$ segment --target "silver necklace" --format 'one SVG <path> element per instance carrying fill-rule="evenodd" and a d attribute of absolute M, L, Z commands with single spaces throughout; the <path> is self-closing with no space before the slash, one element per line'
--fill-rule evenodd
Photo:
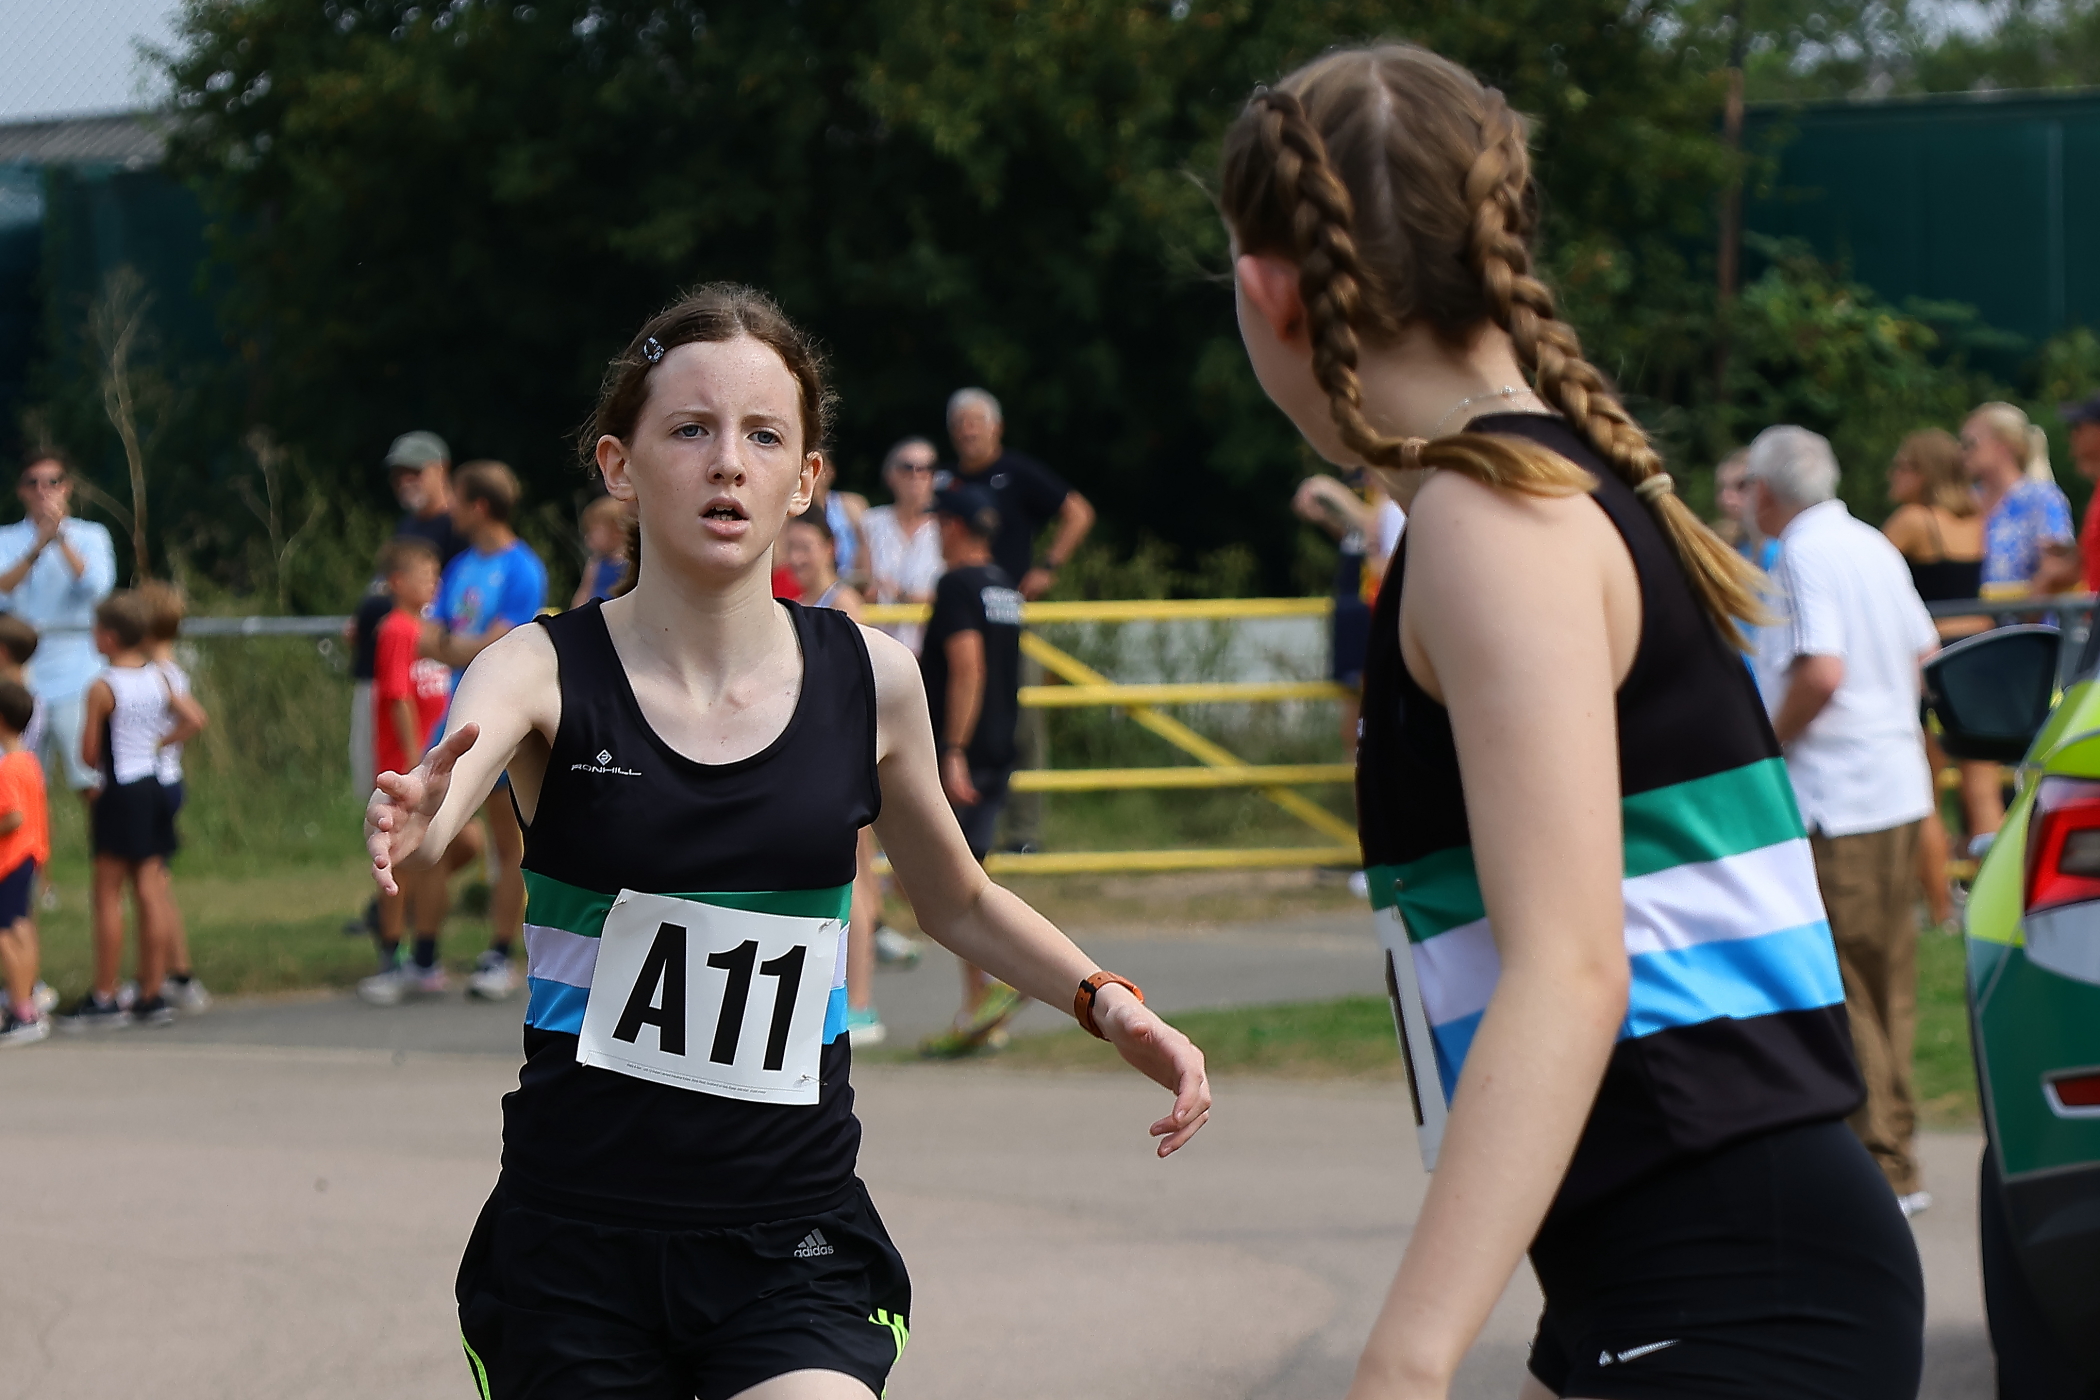
<path fill-rule="evenodd" d="M 1455 414 L 1471 405 L 1492 399 L 1511 400 L 1521 395 L 1528 395 L 1533 392 L 1526 386 L 1506 385 L 1491 391 L 1466 397 L 1453 405 L 1439 418 L 1426 436 L 1433 439 L 1439 436 L 1442 426 Z"/>

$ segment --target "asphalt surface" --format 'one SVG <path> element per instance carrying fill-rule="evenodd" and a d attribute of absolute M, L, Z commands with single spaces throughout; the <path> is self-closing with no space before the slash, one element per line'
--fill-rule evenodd
<path fill-rule="evenodd" d="M 0 1054 L 0 1184 L 14 1269 L 0 1270 L 0 1400 L 92 1400 L 140 1390 L 170 1400 L 471 1396 L 449 1295 L 456 1259 L 497 1168 L 500 1094 L 515 1080 L 518 1006 L 447 1001 L 380 1011 L 341 998 L 230 1006 L 165 1032 L 131 1030 Z M 900 1400 L 1340 1396 L 1426 1186 L 1401 1093 L 1389 1085 L 1224 1081 L 1213 1122 L 1185 1154 L 1160 1164 L 1143 1133 L 1165 1096 L 1132 1076 L 1023 1074 L 977 1065 L 864 1065 L 855 1074 L 866 1137 L 861 1170 L 914 1272 L 914 1332 L 889 1393 Z M 1167 1008 L 1375 991 L 1376 961 L 1342 919 L 1165 938 L 1097 935 L 1099 958 L 1144 983 Z M 1927 1397 L 1991 1394 L 1974 1249 L 1975 1136 L 1934 1133 L 1920 1144 L 1936 1206 L 1916 1223 L 1929 1286 Z M 1458 1400 L 1514 1395 L 1538 1301 L 1521 1269 L 1452 1392 Z M 952 1008 L 954 970 L 934 960 L 878 980 L 878 1001 L 901 1035 L 935 1028 Z"/>

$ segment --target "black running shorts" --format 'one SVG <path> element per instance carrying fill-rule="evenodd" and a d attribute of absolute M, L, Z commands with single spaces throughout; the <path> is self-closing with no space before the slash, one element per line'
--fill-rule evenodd
<path fill-rule="evenodd" d="M 816 1368 L 851 1374 L 879 1396 L 908 1336 L 909 1282 L 903 1263 L 859 1182 L 843 1205 L 829 1212 L 747 1226 L 655 1229 L 580 1220 L 527 1206 L 500 1184 L 480 1214 L 456 1282 L 463 1341 L 480 1395 L 489 1400 L 721 1400 L 786 1372 Z"/>
<path fill-rule="evenodd" d="M 1780 1129 L 1671 1168 L 1545 1227 L 1531 1253 L 1547 1301 L 1529 1364 L 1533 1374 L 1556 1395 L 1599 1400 L 1705 1400 L 1709 1397 L 1808 1400 L 1916 1400 L 1922 1363 L 1923 1283 L 1914 1238 L 1884 1177 L 1842 1121 Z"/>

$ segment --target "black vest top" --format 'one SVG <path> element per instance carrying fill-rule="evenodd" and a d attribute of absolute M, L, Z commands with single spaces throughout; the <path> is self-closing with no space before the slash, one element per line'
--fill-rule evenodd
<path fill-rule="evenodd" d="M 1642 637 L 1616 701 L 1624 855 L 1625 936 L 1631 975 L 1628 1012 L 1554 1210 L 1575 1209 L 1672 1161 L 1782 1126 L 1843 1116 L 1863 1097 L 1852 1056 L 1843 991 L 1807 840 L 1775 738 L 1744 661 L 1710 621 L 1654 515 L 1558 417 L 1503 413 L 1474 420 L 1468 430 L 1528 438 L 1587 469 L 1598 481 L 1594 496 L 1631 553 L 1642 600 Z M 1500 970 L 1474 868 L 1461 769 L 1447 710 L 1414 682 L 1402 659 L 1398 628 L 1407 557 L 1405 536 L 1380 591 L 1367 660 L 1357 774 L 1360 836 L 1375 909 L 1402 921 L 1430 1030 L 1433 1065 L 1411 1054 L 1408 1067 L 1416 1095 L 1452 1095 L 1473 1034 Z"/>
<path fill-rule="evenodd" d="M 847 919 L 860 829 L 877 816 L 876 699 L 871 664 L 857 625 L 842 613 L 784 603 L 800 643 L 804 673 L 794 712 L 780 735 L 761 752 L 731 764 L 702 764 L 675 752 L 646 723 L 595 601 L 560 616 L 540 618 L 557 652 L 562 714 L 525 848 L 528 1002 L 520 1087 L 505 1098 L 504 1189 L 558 1211 L 643 1223 L 741 1224 L 825 1210 L 851 1190 L 859 1142 L 844 1031 L 843 942 L 826 1019 L 819 1102 L 812 1105 L 753 1104 L 577 1064 L 577 1046 L 599 927 L 620 890 L 669 894 L 782 915 Z"/>

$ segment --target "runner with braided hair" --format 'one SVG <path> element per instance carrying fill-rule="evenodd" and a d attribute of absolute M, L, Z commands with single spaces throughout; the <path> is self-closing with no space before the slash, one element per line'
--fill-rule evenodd
<path fill-rule="evenodd" d="M 1320 454 L 1381 471 L 1410 520 L 1378 601 L 1365 673 L 1357 796 L 1362 847 L 1426 1164 L 1437 1171 L 1357 1373 L 1351 1400 L 1440 1397 L 1527 1247 L 1546 1299 L 1524 1394 L 1591 1400 L 1774 1395 L 1909 1400 L 1920 1380 L 1923 1296 L 1917 1252 L 1892 1195 L 1842 1119 L 1861 1099 L 1835 954 L 1784 761 L 1739 653 L 1739 624 L 1756 620 L 1756 574 L 1691 515 L 1654 449 L 1532 270 L 1536 206 L 1524 118 L 1464 69 L 1412 45 L 1332 52 L 1255 95 L 1226 137 L 1219 200 L 1232 239 L 1239 324 L 1259 382 Z"/>

